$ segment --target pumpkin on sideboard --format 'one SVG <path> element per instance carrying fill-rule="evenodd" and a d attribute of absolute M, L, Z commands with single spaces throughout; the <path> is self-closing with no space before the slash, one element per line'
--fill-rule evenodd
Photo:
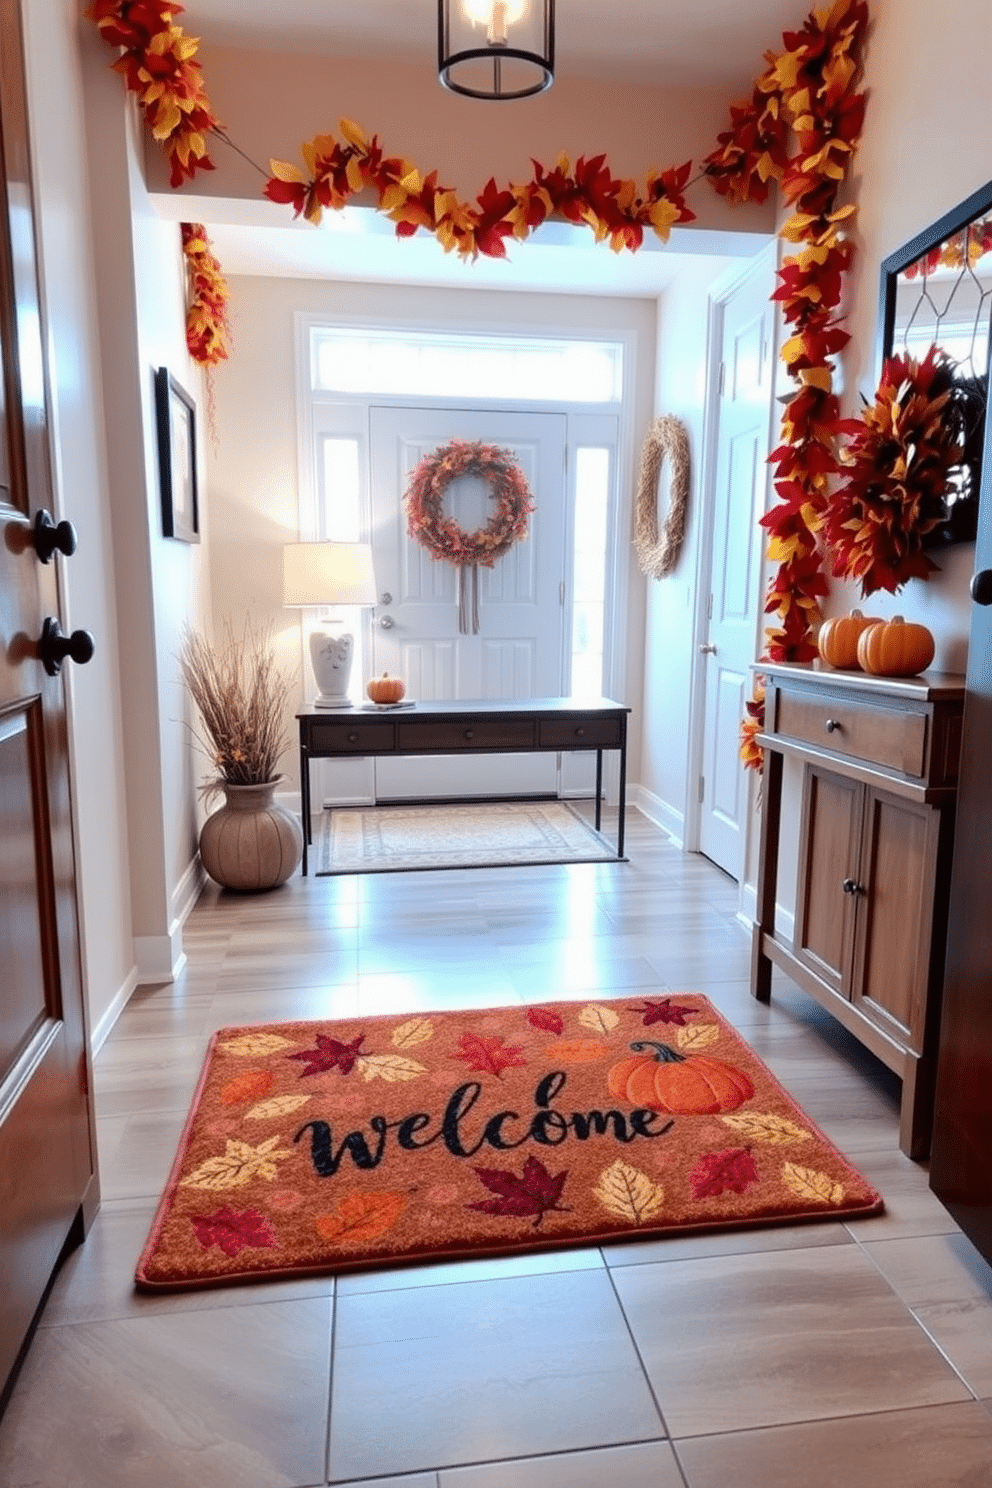
<path fill-rule="evenodd" d="M 817 644 L 820 656 L 827 664 L 836 669 L 855 669 L 859 667 L 858 654 L 858 644 L 861 636 L 867 628 L 879 621 L 874 617 L 867 617 L 858 609 L 853 609 L 849 615 L 830 618 L 822 624 L 817 637 Z"/>
<path fill-rule="evenodd" d="M 754 1094 L 753 1084 L 746 1073 L 709 1054 L 684 1055 L 665 1044 L 648 1040 L 641 1040 L 631 1044 L 632 1055 L 614 1064 L 607 1075 L 610 1094 L 639 1108 L 654 1110 L 666 1114 L 708 1114 L 734 1110 Z"/>
<path fill-rule="evenodd" d="M 405 694 L 405 683 L 400 678 L 383 673 L 381 677 L 373 678 L 367 683 L 366 692 L 371 701 L 378 704 L 394 704 L 402 700 Z"/>
<path fill-rule="evenodd" d="M 907 622 L 899 615 L 888 621 L 879 621 L 864 631 L 858 642 L 858 660 L 863 670 L 872 674 L 887 676 L 913 676 L 923 671 L 932 663 L 935 653 L 934 637 L 927 627 L 919 624 Z"/>

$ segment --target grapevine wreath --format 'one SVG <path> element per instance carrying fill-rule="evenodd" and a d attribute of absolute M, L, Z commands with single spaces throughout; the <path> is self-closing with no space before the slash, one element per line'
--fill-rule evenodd
<path fill-rule="evenodd" d="M 635 546 L 642 573 L 660 580 L 673 571 L 677 563 L 685 532 L 689 491 L 689 446 L 685 426 L 677 417 L 665 415 L 654 419 L 645 440 L 641 456 L 635 508 Z M 658 481 L 666 454 L 670 462 L 671 473 L 668 511 L 659 536 L 658 515 Z"/>
<path fill-rule="evenodd" d="M 452 441 L 422 459 L 411 474 L 403 499 L 409 533 L 437 559 L 455 565 L 459 570 L 460 596 L 460 630 L 479 632 L 477 566 L 490 568 L 518 541 L 527 536 L 528 517 L 535 509 L 528 484 L 511 450 L 481 442 Z M 463 475 L 480 476 L 489 483 L 495 509 L 487 524 L 468 534 L 444 510 L 444 496 L 451 482 Z M 469 599 L 466 572 L 471 573 L 471 627 L 468 618 Z"/>

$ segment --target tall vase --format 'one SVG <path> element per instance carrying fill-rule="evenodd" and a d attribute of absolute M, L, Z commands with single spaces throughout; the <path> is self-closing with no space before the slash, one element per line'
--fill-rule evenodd
<path fill-rule="evenodd" d="M 241 892 L 254 892 L 278 887 L 293 874 L 301 860 L 303 847 L 302 831 L 296 819 L 274 800 L 275 789 L 282 776 L 262 784 L 240 785 L 222 783 L 226 802 L 206 820 L 200 834 L 200 854 L 205 872 L 221 886 Z"/>

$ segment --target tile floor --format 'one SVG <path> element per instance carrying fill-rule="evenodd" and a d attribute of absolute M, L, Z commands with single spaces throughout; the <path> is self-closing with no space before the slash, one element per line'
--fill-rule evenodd
<path fill-rule="evenodd" d="M 736 919 L 737 887 L 703 859 L 681 854 L 657 828 L 630 813 L 629 863 L 300 880 L 261 898 L 236 898 L 208 888 L 187 926 L 188 965 L 176 985 L 138 990 L 98 1058 L 96 1071 L 103 1205 L 89 1238 L 61 1271 L 0 1430 L 0 1482 L 7 1488 L 299 1488 L 328 1483 L 384 1488 L 885 1488 L 989 1488 L 992 1483 L 992 1273 L 928 1190 L 925 1169 L 897 1151 L 898 1083 L 812 1002 L 780 982 L 767 1009 L 748 996 L 749 941 Z M 884 1192 L 887 1214 L 867 1220 L 644 1243 L 160 1297 L 135 1294 L 130 1279 L 180 1132 L 210 1031 L 230 1023 L 625 994 L 634 989 L 702 990 L 729 1016 L 808 1112 Z"/>

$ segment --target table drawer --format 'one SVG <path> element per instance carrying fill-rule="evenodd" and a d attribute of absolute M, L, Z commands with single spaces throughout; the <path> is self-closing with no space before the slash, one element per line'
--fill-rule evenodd
<path fill-rule="evenodd" d="M 321 720 L 310 724 L 309 732 L 310 750 L 313 755 L 390 753 L 395 751 L 395 725 L 392 721 L 374 724 L 367 722 Z"/>
<path fill-rule="evenodd" d="M 565 719 L 542 720 L 540 724 L 540 746 L 544 749 L 619 748 L 622 740 L 622 722 L 618 717 L 581 721 Z"/>
<path fill-rule="evenodd" d="M 772 733 L 824 748 L 912 776 L 921 777 L 925 774 L 928 719 L 925 714 L 835 698 L 807 696 L 803 693 L 781 690 L 778 694 L 777 716 L 772 722 Z"/>
<path fill-rule="evenodd" d="M 528 751 L 534 748 L 534 724 L 526 719 L 508 720 L 481 718 L 468 721 L 464 719 L 422 721 L 412 720 L 400 722 L 398 726 L 400 752 L 470 752 L 474 750 L 517 750 Z"/>

